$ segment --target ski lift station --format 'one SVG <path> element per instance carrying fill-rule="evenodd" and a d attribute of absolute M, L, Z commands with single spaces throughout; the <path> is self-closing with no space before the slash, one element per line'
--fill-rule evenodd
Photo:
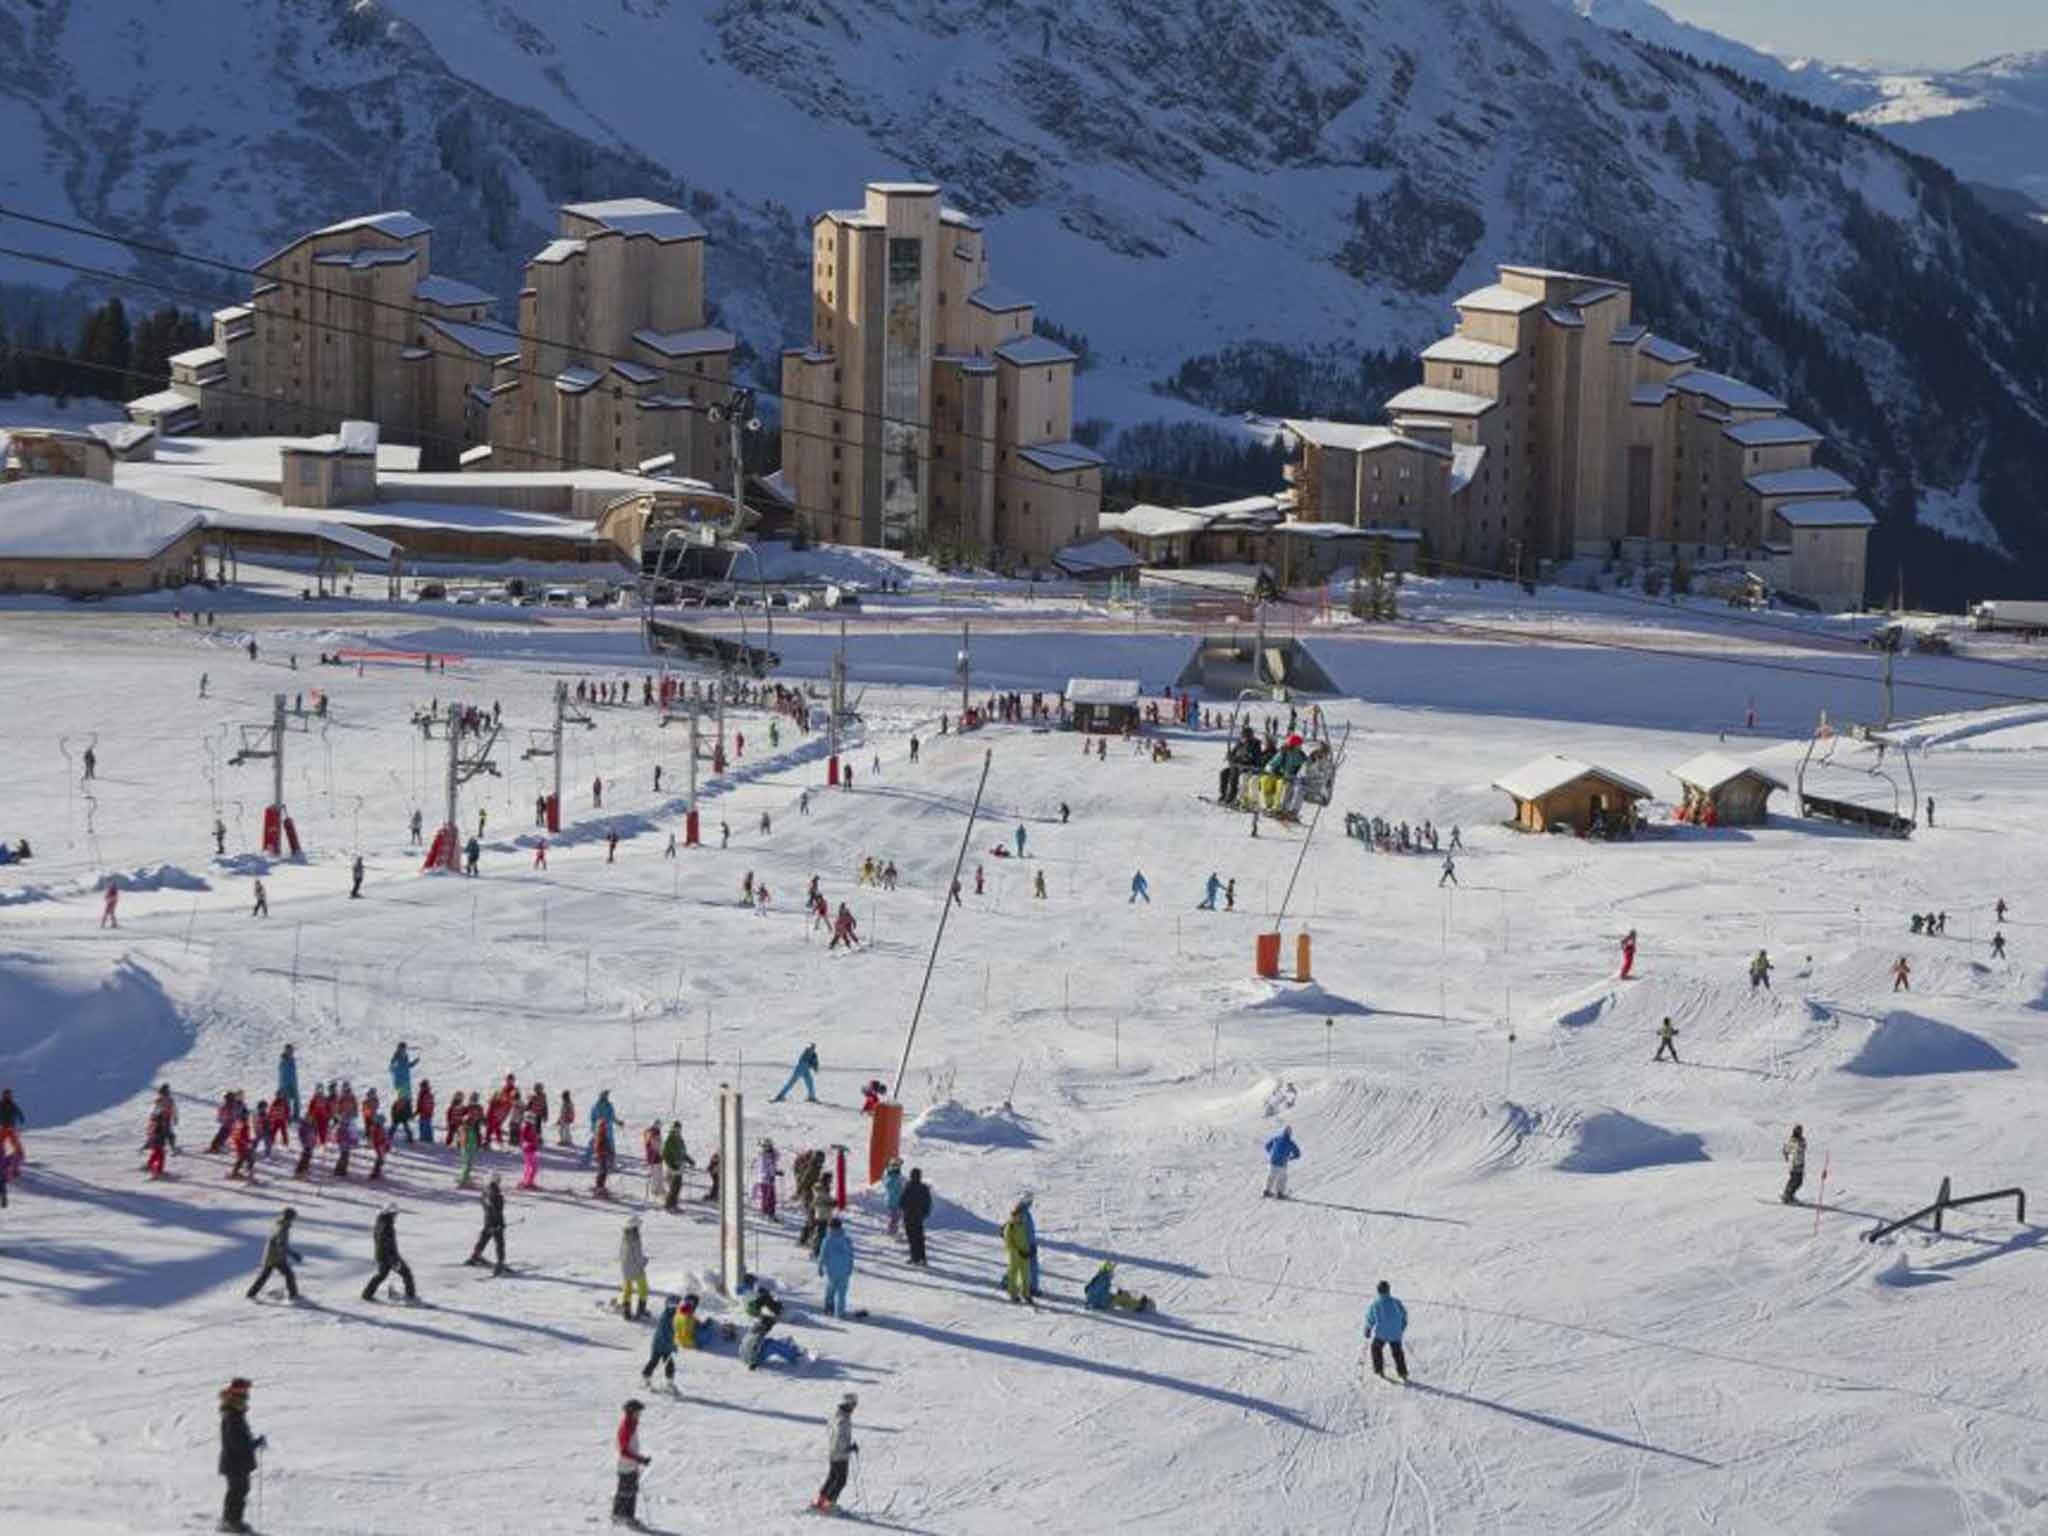
<path fill-rule="evenodd" d="M 1136 727 L 1139 720 L 1140 683 L 1133 679 L 1095 679 L 1073 678 L 1066 686 L 1065 699 L 1072 716 L 1074 728 L 1087 733 L 1116 734 Z"/>

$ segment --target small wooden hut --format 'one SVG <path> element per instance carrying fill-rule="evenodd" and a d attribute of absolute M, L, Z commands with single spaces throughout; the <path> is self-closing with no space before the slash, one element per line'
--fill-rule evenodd
<path fill-rule="evenodd" d="M 1497 781 L 1494 786 L 1508 794 L 1514 802 L 1513 826 L 1529 832 L 1543 832 L 1566 827 L 1581 834 L 1624 835 L 1633 828 L 1635 802 L 1652 798 L 1653 791 L 1620 774 L 1585 762 L 1553 754 L 1536 759 Z"/>
<path fill-rule="evenodd" d="M 1075 679 L 1070 680 L 1064 693 L 1074 729 L 1097 734 L 1118 734 L 1139 724 L 1140 683 L 1134 679 Z"/>
<path fill-rule="evenodd" d="M 1766 771 L 1712 751 L 1696 757 L 1670 771 L 1684 789 L 1677 819 L 1703 825 L 1761 825 L 1767 820 L 1769 795 L 1788 786 Z"/>

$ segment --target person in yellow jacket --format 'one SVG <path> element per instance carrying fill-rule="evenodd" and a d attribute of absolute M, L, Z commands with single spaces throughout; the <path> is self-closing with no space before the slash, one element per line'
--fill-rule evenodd
<path fill-rule="evenodd" d="M 1012 1208 L 1008 1221 L 1001 1229 L 1006 1258 L 1005 1291 L 1012 1303 L 1036 1304 L 1031 1301 L 1029 1282 L 1030 1263 L 1035 1254 L 1030 1226 L 1026 1222 L 1024 1210 L 1021 1204 Z"/>

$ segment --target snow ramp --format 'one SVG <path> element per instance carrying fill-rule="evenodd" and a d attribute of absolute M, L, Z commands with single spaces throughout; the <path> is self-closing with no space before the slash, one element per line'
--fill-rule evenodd
<path fill-rule="evenodd" d="M 1990 1042 L 1970 1032 L 1924 1016 L 1900 1010 L 1889 1013 L 1841 1070 L 1855 1075 L 1882 1078 L 2015 1069 L 2016 1063 Z"/>
<path fill-rule="evenodd" d="M 17 954 L 0 955 L 0 1081 L 10 1086 L 35 1125 L 53 1127 L 127 1101 L 155 1081 L 163 1063 L 185 1053 L 193 1039 L 192 1025 L 151 972 L 130 960 L 120 960 L 98 980 Z"/>
<path fill-rule="evenodd" d="M 1554 1166 L 1561 1172 L 1597 1174 L 1625 1173 L 1649 1167 L 1710 1160 L 1700 1135 L 1667 1129 L 1614 1110 L 1604 1110 L 1582 1116 L 1569 1132 L 1570 1149 Z"/>

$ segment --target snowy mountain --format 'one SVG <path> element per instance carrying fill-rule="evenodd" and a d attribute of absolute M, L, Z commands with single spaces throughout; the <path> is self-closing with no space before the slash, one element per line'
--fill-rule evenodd
<path fill-rule="evenodd" d="M 1184 365 L 1260 348 L 1266 396 L 1183 387 L 1202 407 L 1292 409 L 1310 379 L 1352 378 L 1346 411 L 1374 408 L 1373 349 L 1410 349 L 1449 328 L 1448 301 L 1506 259 L 1578 264 L 1630 279 L 1646 318 L 1788 397 L 1820 427 L 1885 516 L 1872 570 L 1909 558 L 1941 596 L 1959 597 L 2004 569 L 1985 547 L 1914 530 L 1923 489 L 1973 494 L 1988 527 L 2023 562 L 2048 557 L 2026 467 L 2048 459 L 2048 346 L 2038 249 L 1928 166 L 1800 104 L 1592 26 L 1548 0 L 1081 0 L 1064 5 L 976 0 L 592 0 L 569 13 L 547 0 L 219 0 L 212 27 L 167 33 L 153 0 L 0 0 L 0 122 L 23 152 L 0 162 L 0 199 L 244 265 L 298 231 L 360 208 L 406 205 L 436 224 L 435 267 L 510 294 L 557 201 L 634 192 L 685 202 L 713 231 L 713 299 L 761 358 L 802 333 L 809 213 L 846 202 L 876 176 L 928 176 L 991 226 L 997 271 L 1091 347 L 1078 410 L 1125 424 L 1189 407 L 1151 392 Z M 161 261 L 38 235 L 39 249 L 160 276 Z M 232 278 L 180 265 L 175 279 L 187 292 L 234 294 Z M 0 278 L 57 280 L 15 263 Z"/>

